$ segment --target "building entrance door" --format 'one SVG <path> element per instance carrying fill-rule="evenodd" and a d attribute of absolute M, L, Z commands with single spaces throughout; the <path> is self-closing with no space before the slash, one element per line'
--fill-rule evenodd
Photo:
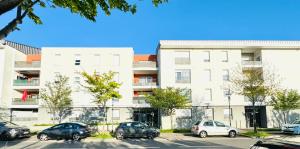
<path fill-rule="evenodd" d="M 160 124 L 158 123 L 160 123 L 159 116 L 160 118 L 158 110 L 153 108 L 135 108 L 133 112 L 133 120 L 136 121 L 142 122 L 148 125 L 148 126 L 155 127 L 159 128 Z"/>
<path fill-rule="evenodd" d="M 267 126 L 266 109 L 266 107 L 264 106 L 256 106 L 256 123 L 257 127 L 264 128 L 268 127 Z M 253 122 L 253 110 L 252 106 L 245 106 L 245 110 L 246 126 L 247 128 L 252 127 L 254 127 Z"/>

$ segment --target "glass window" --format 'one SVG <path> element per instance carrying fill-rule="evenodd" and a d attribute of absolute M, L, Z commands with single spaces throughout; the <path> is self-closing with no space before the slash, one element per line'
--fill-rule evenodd
<path fill-rule="evenodd" d="M 226 51 L 222 51 L 221 53 L 222 55 L 221 56 L 222 62 L 228 62 L 228 52 Z"/>
<path fill-rule="evenodd" d="M 178 69 L 176 70 L 175 71 L 175 82 L 178 83 L 190 83 L 190 70 L 188 69 Z"/>
<path fill-rule="evenodd" d="M 225 124 L 221 123 L 222 122 L 215 121 L 215 125 L 218 127 L 225 127 Z"/>
<path fill-rule="evenodd" d="M 64 128 L 68 129 L 72 129 L 73 127 L 73 125 L 71 124 L 64 124 Z"/>
<path fill-rule="evenodd" d="M 223 95 L 224 97 L 228 97 L 230 94 L 230 90 L 228 89 L 224 89 L 223 91 Z"/>
<path fill-rule="evenodd" d="M 204 122 L 203 126 L 210 126 L 210 127 L 214 126 L 213 121 L 207 121 L 205 122 Z"/>
<path fill-rule="evenodd" d="M 224 69 L 223 72 L 223 80 L 225 81 L 229 81 L 229 70 L 228 69 Z"/>
<path fill-rule="evenodd" d="M 112 65 L 115 66 L 119 66 L 120 64 L 120 55 L 118 54 L 113 54 L 113 60 Z"/>
<path fill-rule="evenodd" d="M 63 128 L 63 124 L 58 124 L 60 125 L 56 125 L 51 128 L 53 129 L 58 129 Z"/>
<path fill-rule="evenodd" d="M 205 69 L 204 71 L 204 75 L 205 81 L 211 81 L 211 70 L 209 69 Z"/>
<path fill-rule="evenodd" d="M 210 51 L 204 51 L 203 54 L 203 61 L 206 62 L 210 62 Z"/>
<path fill-rule="evenodd" d="M 113 80 L 118 83 L 120 82 L 119 77 L 119 73 L 117 72 L 115 72 Z"/>
<path fill-rule="evenodd" d="M 179 51 L 175 52 L 175 64 L 190 64 L 190 52 L 188 51 Z"/>

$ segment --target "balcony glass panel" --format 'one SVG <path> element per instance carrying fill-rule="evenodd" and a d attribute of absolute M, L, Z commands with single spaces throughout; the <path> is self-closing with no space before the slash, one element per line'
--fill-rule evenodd
<path fill-rule="evenodd" d="M 39 68 L 41 65 L 40 61 L 27 62 L 25 61 L 16 61 L 15 63 L 15 67 L 18 68 Z"/>
<path fill-rule="evenodd" d="M 31 79 L 29 80 L 14 80 L 13 85 L 16 86 L 39 86 L 40 80 L 38 79 Z"/>
<path fill-rule="evenodd" d="M 38 105 L 38 98 L 27 98 L 26 101 L 24 101 L 20 98 L 13 98 L 12 101 L 12 105 Z"/>

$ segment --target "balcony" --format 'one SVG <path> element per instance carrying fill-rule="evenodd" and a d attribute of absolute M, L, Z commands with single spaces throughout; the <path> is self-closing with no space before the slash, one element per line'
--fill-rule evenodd
<path fill-rule="evenodd" d="M 139 62 L 134 62 L 133 65 L 133 67 L 145 67 L 156 68 L 156 62 L 152 61 L 137 61 Z"/>
<path fill-rule="evenodd" d="M 158 84 L 157 86 L 157 82 L 134 82 L 133 84 L 133 88 L 136 90 L 147 90 L 148 89 L 157 88 Z"/>
<path fill-rule="evenodd" d="M 253 68 L 258 67 L 262 67 L 262 61 L 242 61 L 242 66 L 245 67 L 255 67 Z"/>
<path fill-rule="evenodd" d="M 19 80 L 14 80 L 13 85 L 16 86 L 39 86 L 40 82 L 40 80 L 38 79 L 22 80 L 21 80 L 17 79 Z"/>
<path fill-rule="evenodd" d="M 186 65 L 190 64 L 190 59 L 188 58 L 175 58 L 175 64 L 184 65 Z"/>
<path fill-rule="evenodd" d="M 41 64 L 40 61 L 29 62 L 23 61 L 16 61 L 15 64 L 15 68 L 40 68 Z"/>
<path fill-rule="evenodd" d="M 26 101 L 24 101 L 20 98 L 13 98 L 12 101 L 12 105 L 38 105 L 39 101 L 38 103 L 38 98 L 27 98 Z"/>
<path fill-rule="evenodd" d="M 134 97 L 133 98 L 133 104 L 135 104 L 137 106 L 146 107 L 150 107 L 150 105 L 146 102 L 145 97 L 141 96 L 136 96 Z"/>
<path fill-rule="evenodd" d="M 133 65 L 133 69 L 135 74 L 145 74 L 145 73 L 149 74 L 153 74 L 157 73 L 157 65 L 155 61 L 137 61 L 139 62 L 134 62 Z"/>

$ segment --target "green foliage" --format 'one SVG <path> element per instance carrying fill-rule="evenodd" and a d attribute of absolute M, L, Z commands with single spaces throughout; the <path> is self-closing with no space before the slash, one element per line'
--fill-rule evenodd
<path fill-rule="evenodd" d="M 82 76 L 86 79 L 85 81 L 87 85 L 83 86 L 95 97 L 94 102 L 99 105 L 100 105 L 105 108 L 106 106 L 106 102 L 111 99 L 116 98 L 114 99 L 119 99 L 122 97 L 117 90 L 118 89 L 120 88 L 121 84 L 114 81 L 113 80 L 114 74 L 116 73 L 109 71 L 111 72 L 100 74 L 102 75 L 97 75 L 95 71 L 92 75 L 91 73 L 91 75 L 86 72 L 82 72 Z"/>
<path fill-rule="evenodd" d="M 70 96 L 72 91 L 70 87 L 68 86 L 68 82 L 69 78 L 65 76 L 59 75 L 58 75 L 54 81 L 55 82 L 47 82 L 45 86 L 46 86 L 46 89 L 41 89 L 40 95 L 44 102 L 44 104 L 50 111 L 55 119 L 58 117 L 58 122 L 60 123 L 62 119 L 66 116 L 70 114 L 70 109 L 72 102 Z"/>
<path fill-rule="evenodd" d="M 276 97 L 272 99 L 270 103 L 274 108 L 276 110 L 288 111 L 291 110 L 296 109 L 300 107 L 300 97 L 299 93 L 295 90 L 284 90 L 282 91 L 278 91 L 275 96 Z"/>
<path fill-rule="evenodd" d="M 256 133 L 253 131 L 249 131 L 239 134 L 242 136 L 250 137 L 265 138 L 269 136 L 270 136 L 270 134 L 266 132 L 261 131 Z"/>
<path fill-rule="evenodd" d="M 98 133 L 94 133 L 90 136 L 93 138 L 104 139 L 109 139 L 113 138 L 113 135 L 111 133 L 107 132 L 102 132 L 100 133 L 96 132 Z"/>
<path fill-rule="evenodd" d="M 189 133 L 192 131 L 189 129 L 162 129 L 161 128 L 160 133 Z"/>
<path fill-rule="evenodd" d="M 177 107 L 178 109 L 183 108 L 184 108 L 188 107 L 190 103 L 189 98 L 190 92 L 185 89 L 175 88 L 167 87 L 169 88 L 163 89 L 160 88 L 154 89 L 152 94 L 146 94 L 146 102 L 148 102 L 152 107 L 156 108 L 161 109 L 167 113 L 168 115 L 172 115 Z"/>
<path fill-rule="evenodd" d="M 299 93 L 295 90 L 282 90 L 284 91 L 280 91 L 276 92 L 275 97 L 273 97 L 269 104 L 276 110 L 283 113 L 284 121 L 286 123 L 288 123 L 288 119 L 290 110 L 298 109 L 300 106 L 300 97 Z"/>
<path fill-rule="evenodd" d="M 35 124 L 32 126 L 54 126 L 54 124 L 47 124 L 44 123 L 40 124 Z"/>

